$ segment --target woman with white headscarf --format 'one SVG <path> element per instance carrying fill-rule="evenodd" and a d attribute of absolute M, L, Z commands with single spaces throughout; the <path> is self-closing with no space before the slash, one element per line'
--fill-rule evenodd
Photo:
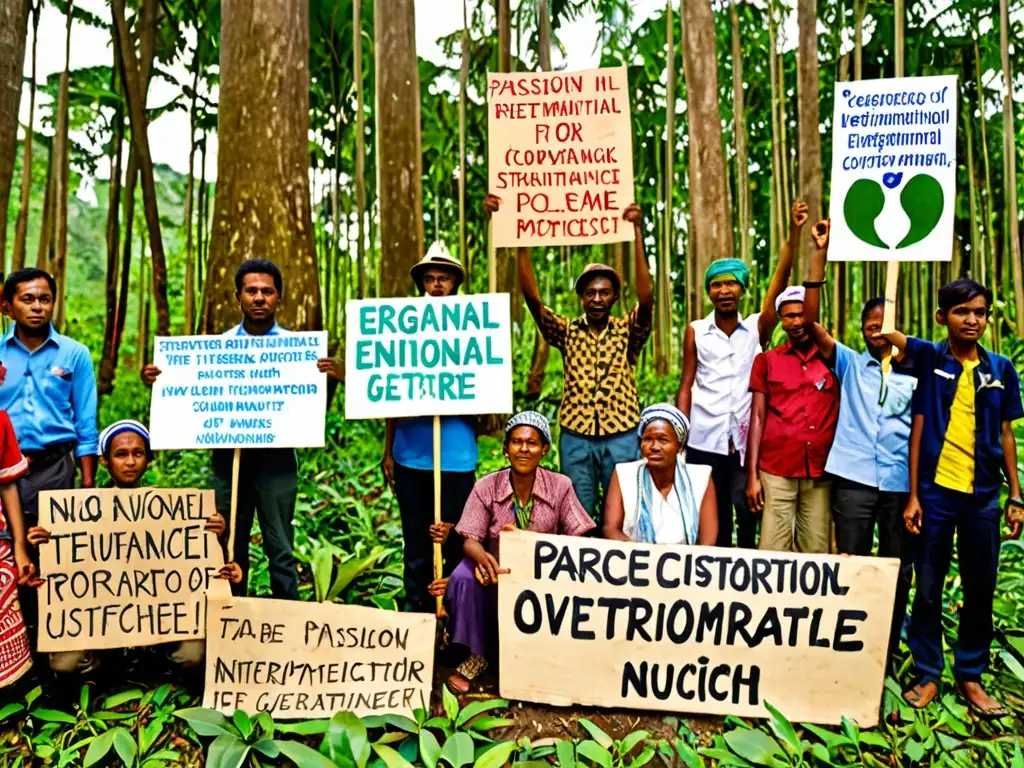
<path fill-rule="evenodd" d="M 711 480 L 711 467 L 685 464 L 684 455 L 689 433 L 689 424 L 685 415 L 671 404 L 658 404 L 645 409 L 641 415 L 638 431 L 642 460 L 617 465 L 607 496 L 603 532 L 606 539 L 652 544 L 715 545 L 718 531 L 716 496 Z"/>

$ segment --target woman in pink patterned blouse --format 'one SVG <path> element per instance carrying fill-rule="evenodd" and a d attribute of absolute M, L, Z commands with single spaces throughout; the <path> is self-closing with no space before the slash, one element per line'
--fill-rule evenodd
<path fill-rule="evenodd" d="M 578 500 L 568 477 L 538 466 L 550 449 L 551 435 L 547 419 L 539 413 L 528 411 L 512 416 L 505 429 L 504 455 L 509 459 L 509 467 L 481 478 L 475 485 L 455 531 L 464 537 L 464 559 L 451 575 L 445 595 L 452 643 L 468 647 L 470 656 L 447 681 L 449 688 L 458 694 L 468 692 L 471 680 L 486 668 L 488 655 L 493 658 L 497 637 L 497 582 L 500 573 L 498 543 L 501 532 L 518 528 L 548 534 L 583 535 L 595 525 Z"/>

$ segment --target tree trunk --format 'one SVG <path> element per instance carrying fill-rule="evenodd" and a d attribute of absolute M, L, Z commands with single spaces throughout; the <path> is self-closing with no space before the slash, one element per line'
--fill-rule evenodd
<path fill-rule="evenodd" d="M 102 395 L 108 394 L 112 391 L 116 367 L 113 351 L 114 342 L 117 335 L 118 288 L 119 278 L 118 274 L 120 235 L 120 222 L 121 170 L 124 124 L 123 109 L 118 109 L 114 116 L 114 134 L 112 140 L 106 235 L 107 252 L 105 298 L 105 330 L 97 383 L 97 392 Z"/>
<path fill-rule="evenodd" d="M 459 119 L 459 176 L 458 180 L 459 230 L 459 257 L 466 270 L 466 293 L 472 293 L 473 259 L 467 248 L 466 225 L 466 197 L 467 111 L 466 106 L 468 97 L 467 92 L 470 61 L 467 0 L 463 0 L 463 27 L 461 37 L 460 87 L 458 115 Z M 548 29 L 548 39 L 540 41 L 540 60 L 542 69 L 550 69 L 550 33 Z M 542 21 L 541 36 L 548 28 L 544 20 L 549 18 L 547 12 L 547 0 L 540 0 L 538 12 Z"/>
<path fill-rule="evenodd" d="M 21 270 L 25 265 L 27 229 L 31 196 L 32 160 L 34 145 L 34 114 L 37 78 L 37 51 L 39 16 L 40 10 L 38 2 L 32 6 L 32 56 L 30 81 L 28 122 L 23 148 L 22 173 L 19 212 L 16 225 L 15 239 L 12 257 L 12 271 Z M 4 236 L 0 234 L 0 257 L 4 251 Z M 6 226 L 0 223 L 0 227 Z"/>
<path fill-rule="evenodd" d="M 29 6 L 28 0 L 0 0 L 0 262 L 5 252 L 7 213 L 17 148 L 17 134 L 22 85 Z M 29 144 L 31 140 L 31 125 L 27 137 Z"/>
<path fill-rule="evenodd" d="M 977 97 L 979 113 L 980 141 L 984 169 L 985 185 L 985 192 L 981 207 L 984 223 L 984 241 L 986 245 L 986 257 L 991 267 L 991 274 L 996 275 L 997 250 L 995 240 L 994 202 L 991 180 L 991 166 L 987 144 L 986 115 L 986 107 L 982 85 L 979 48 L 975 38 L 974 49 L 975 76 L 977 87 Z"/>
<path fill-rule="evenodd" d="M 817 40 L 816 0 L 798 0 L 797 5 L 799 32 L 798 63 L 799 95 L 799 107 L 798 111 L 800 194 L 802 200 L 807 203 L 811 222 L 818 220 L 822 214 L 822 174 L 821 163 L 819 102 Z M 806 257 L 806 264 L 810 263 L 814 247 L 812 239 L 807 237 L 803 245 Z"/>
<path fill-rule="evenodd" d="M 1011 264 L 1014 289 L 1016 332 L 1018 338 L 1024 337 L 1024 265 L 1021 261 L 1021 248 L 1018 215 L 1016 173 L 1016 149 L 1013 113 L 1013 82 L 1008 51 L 1009 41 L 1008 0 L 1000 0 L 1000 30 L 1001 54 L 1004 88 L 1003 100 L 1004 138 L 1004 175 L 1006 210 L 1005 218 L 1006 222 L 1007 252 Z"/>
<path fill-rule="evenodd" d="M 50 270 L 57 282 L 57 294 L 55 298 L 54 324 L 59 331 L 64 329 L 65 308 L 68 211 L 69 149 L 68 104 L 70 76 L 70 48 L 73 2 L 69 0 L 66 8 L 65 51 L 65 66 L 60 78 L 57 108 L 57 121 L 54 139 L 57 150 L 54 156 L 56 171 L 54 200 L 55 222 L 55 256 Z M 6 216 L 6 202 L 3 211 Z"/>
<path fill-rule="evenodd" d="M 739 0 L 734 0 L 730 5 L 730 15 L 732 30 L 732 39 L 734 136 L 736 153 L 736 192 L 740 258 L 747 264 L 751 263 L 750 239 L 751 219 L 751 198 L 750 193 L 747 142 L 747 132 L 745 118 L 745 103 L 743 87 L 743 66 L 738 15 L 736 7 Z"/>
<path fill-rule="evenodd" d="M 784 159 L 782 153 L 778 61 L 775 28 L 774 3 L 769 0 L 767 11 L 769 23 L 769 62 L 771 101 L 772 169 L 771 183 L 775 201 L 775 214 L 772 219 L 776 244 L 781 244 L 787 236 L 785 225 L 787 214 L 785 210 L 785 193 L 783 185 L 783 167 Z M 778 253 L 773 247 L 770 252 L 768 266 Z"/>
<path fill-rule="evenodd" d="M 380 222 L 380 296 L 385 297 L 406 296 L 410 291 L 409 268 L 422 257 L 424 240 L 422 206 L 422 168 L 419 77 L 415 45 L 415 5 L 413 0 L 375 0 L 376 38 L 375 64 L 376 68 L 377 182 Z"/>
<path fill-rule="evenodd" d="M 184 298 L 185 302 L 185 328 L 187 335 L 195 332 L 195 315 L 196 301 L 195 278 L 196 266 L 193 251 L 193 215 L 195 178 L 194 167 L 196 151 L 195 125 L 197 94 L 200 66 L 200 49 L 203 32 L 200 28 L 197 32 L 197 42 L 192 64 L 193 72 L 192 93 L 189 114 L 189 155 L 184 214 L 184 222 L 186 239 L 185 278 Z"/>
<path fill-rule="evenodd" d="M 357 101 L 355 147 L 355 173 L 357 232 L 357 298 L 361 299 L 365 298 L 365 254 L 366 233 L 365 226 L 366 214 L 365 165 L 365 124 L 364 85 L 362 51 L 362 29 L 361 0 L 353 0 L 353 75 Z"/>
<path fill-rule="evenodd" d="M 166 260 L 162 240 L 154 174 L 148 139 L 148 119 L 146 113 L 147 79 L 127 28 L 124 0 L 111 0 L 113 23 L 117 27 L 131 127 L 132 143 L 137 149 L 137 159 L 142 185 L 143 204 L 150 244 L 154 297 L 157 315 L 157 334 L 163 336 L 170 335 L 170 314 L 167 295 L 167 277 Z M 143 0 L 139 21 L 140 58 L 152 60 L 159 9 L 157 0 Z"/>
<path fill-rule="evenodd" d="M 308 135 L 309 111 L 309 7 L 303 0 L 228 0 L 222 4 L 220 64 L 219 144 L 218 171 L 202 330 L 206 333 L 220 332 L 239 321 L 233 276 L 239 262 L 249 258 L 267 258 L 277 263 L 284 275 L 285 291 L 278 317 L 282 325 L 299 331 L 321 328 L 322 318 L 310 203 Z"/>
<path fill-rule="evenodd" d="M 36 262 L 37 268 L 49 271 L 49 256 L 53 230 L 54 218 L 54 207 L 55 179 L 53 174 L 54 168 L 54 142 L 52 138 L 48 149 L 47 166 L 47 173 L 45 182 L 44 199 Z"/>
<path fill-rule="evenodd" d="M 684 65 L 688 105 L 690 208 L 689 259 L 695 260 L 696 276 L 702 275 L 711 261 L 733 255 L 733 232 L 725 187 L 725 166 L 722 148 L 722 133 L 718 97 L 717 57 L 714 19 L 709 0 L 682 0 L 684 19 Z M 702 295 L 694 285 L 695 296 Z"/>
<path fill-rule="evenodd" d="M 658 376 L 667 376 L 671 364 L 672 336 L 672 315 L 670 277 L 672 248 L 674 199 L 674 167 L 676 138 L 675 115 L 675 105 L 677 92 L 676 77 L 675 18 L 672 0 L 666 0 L 666 127 L 663 171 L 664 199 L 662 237 L 659 244 L 660 257 L 657 264 L 656 281 L 656 346 L 655 367 Z"/>

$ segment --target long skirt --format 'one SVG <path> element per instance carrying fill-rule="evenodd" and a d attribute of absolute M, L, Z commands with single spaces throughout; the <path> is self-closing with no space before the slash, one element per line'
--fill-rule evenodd
<path fill-rule="evenodd" d="M 445 601 L 449 617 L 448 628 L 451 642 L 468 647 L 473 655 L 493 658 L 497 648 L 498 634 L 497 603 L 498 594 L 496 586 L 483 587 L 474 576 L 475 562 L 466 556 L 451 574 L 445 596 Z"/>
<path fill-rule="evenodd" d="M 0 539 L 0 687 L 10 685 L 20 678 L 32 666 L 32 660 L 29 641 L 18 598 L 17 570 L 14 561 L 12 543 L 6 539 Z"/>

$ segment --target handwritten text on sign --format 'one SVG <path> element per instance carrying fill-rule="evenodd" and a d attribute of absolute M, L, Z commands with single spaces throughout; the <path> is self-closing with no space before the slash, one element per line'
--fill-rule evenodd
<path fill-rule="evenodd" d="M 622 67 L 567 73 L 488 74 L 488 103 L 489 191 L 502 199 L 500 211 L 493 217 L 495 242 L 498 247 L 569 244 L 595 244 L 633 240 L 635 230 L 621 218 L 624 210 L 634 199 L 631 124 L 627 69 Z"/>
<path fill-rule="evenodd" d="M 233 335 L 156 338 L 154 363 L 162 371 L 153 388 L 150 425 L 153 449 L 186 449 L 238 447 L 323 447 L 326 400 L 326 377 L 317 370 L 317 359 L 326 356 L 326 331 L 255 336 Z"/>
<path fill-rule="evenodd" d="M 278 719 L 331 717 L 337 711 L 350 711 L 357 715 L 394 714 L 412 716 L 413 709 L 429 707 L 433 670 L 435 620 L 433 615 L 395 612 L 358 606 L 265 599 L 235 598 L 230 600 L 210 599 L 207 629 L 207 657 L 204 705 L 230 715 L 238 708 L 253 714 L 266 711 Z"/>
<path fill-rule="evenodd" d="M 41 492 L 39 501 L 40 525 L 50 532 L 50 541 L 40 547 L 40 567 L 46 583 L 38 589 L 40 608 L 39 649 L 45 652 L 130 647 L 204 638 L 205 630 L 206 592 L 229 594 L 227 582 L 216 577 L 225 560 L 215 535 L 204 530 L 207 517 L 215 511 L 213 491 L 144 488 L 140 489 L 90 489 Z"/>
<path fill-rule="evenodd" d="M 508 294 L 488 294 L 440 298 L 396 299 L 349 301 L 346 308 L 346 419 L 504 413 L 512 411 L 511 337 Z"/>
<path fill-rule="evenodd" d="M 955 75 L 836 83 L 833 140 L 831 235 L 830 260 L 858 261 L 879 260 L 918 261 L 949 261 L 952 256 L 953 228 L 956 187 L 957 84 Z"/>
<path fill-rule="evenodd" d="M 839 723 L 844 713 L 864 726 L 876 723 L 899 562 L 891 559 L 792 554 L 696 547 L 654 546 L 518 532 L 502 534 L 500 564 L 511 572 L 499 578 L 500 670 L 516 670 L 501 676 L 501 696 L 560 705 L 578 704 L 765 717 L 764 701 L 769 701 L 794 721 Z"/>

